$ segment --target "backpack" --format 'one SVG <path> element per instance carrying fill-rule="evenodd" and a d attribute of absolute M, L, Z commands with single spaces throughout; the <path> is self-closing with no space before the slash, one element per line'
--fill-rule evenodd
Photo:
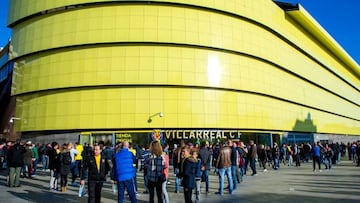
<path fill-rule="evenodd" d="M 70 165 L 71 163 L 71 158 L 70 153 L 63 153 L 61 156 L 61 163 L 65 165 Z"/>
<path fill-rule="evenodd" d="M 153 157 L 152 155 L 147 162 L 147 171 L 148 179 L 153 182 L 157 182 L 159 181 L 164 182 L 166 179 L 166 177 L 164 173 L 164 167 L 158 167 L 156 166 L 161 166 L 164 158 L 163 156 Z M 153 167 L 154 165 L 155 169 L 153 171 Z"/>

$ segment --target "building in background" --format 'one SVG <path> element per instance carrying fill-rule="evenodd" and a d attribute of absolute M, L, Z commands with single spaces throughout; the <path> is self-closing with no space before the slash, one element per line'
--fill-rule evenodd
<path fill-rule="evenodd" d="M 38 0 L 34 1 L 10 1 L 8 25 L 13 30 L 10 62 L 14 64 L 14 74 L 11 94 L 16 97 L 16 116 L 22 120 L 15 122 L 16 129 L 26 138 L 43 138 L 47 136 L 59 136 L 64 139 L 77 139 L 81 133 L 85 138 L 93 134 L 103 134 L 95 139 L 121 140 L 123 135 L 131 135 L 136 140 L 146 141 L 155 129 L 159 129 L 166 139 L 209 139 L 213 141 L 228 138 L 252 139 L 266 143 L 281 139 L 283 135 L 294 140 L 315 139 L 318 135 L 335 136 L 360 136 L 360 67 L 325 30 L 299 5 L 263 0 L 229 0 L 223 1 L 171 0 L 136 1 L 82 0 L 54 1 Z"/>
<path fill-rule="evenodd" d="M 1 114 L 0 121 L 0 141 L 10 140 L 14 140 L 21 136 L 15 132 L 14 128 L 14 122 L 18 122 L 20 120 L 15 117 L 15 113 L 16 97 L 11 95 L 11 91 L 13 71 L 13 62 L 9 61 L 10 43 L 8 43 L 5 47 L 0 49 L 0 116 Z"/>

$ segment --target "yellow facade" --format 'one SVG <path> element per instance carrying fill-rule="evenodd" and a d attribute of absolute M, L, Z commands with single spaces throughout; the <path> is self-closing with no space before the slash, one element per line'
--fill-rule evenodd
<path fill-rule="evenodd" d="M 128 1 L 84 0 L 24 1 L 11 1 L 8 23 L 13 29 L 11 58 L 15 63 L 12 94 L 18 97 L 16 116 L 22 119 L 17 125 L 18 130 L 23 132 L 55 130 L 60 131 L 102 129 L 185 129 L 189 128 L 236 129 L 275 131 L 297 131 L 294 127 L 297 120 L 304 120 L 310 113 L 318 133 L 327 133 L 360 135 L 360 68 L 321 27 L 316 27 L 316 23 L 300 6 L 298 11 L 286 12 L 270 0 L 223 0 L 201 1 L 197 0 L 145 1 Z M 165 117 L 154 119 L 152 123 L 147 122 L 149 116 L 162 111 Z"/>

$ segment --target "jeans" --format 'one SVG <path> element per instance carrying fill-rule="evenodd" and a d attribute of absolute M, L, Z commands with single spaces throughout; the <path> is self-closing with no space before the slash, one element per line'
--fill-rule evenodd
<path fill-rule="evenodd" d="M 162 185 L 162 191 L 163 199 L 163 203 L 169 203 L 169 198 L 166 187 L 167 187 L 167 180 L 163 182 Z"/>
<path fill-rule="evenodd" d="M 275 157 L 274 160 L 274 166 L 273 166 L 275 170 L 279 169 L 279 157 Z"/>
<path fill-rule="evenodd" d="M 39 159 L 35 159 L 33 162 L 33 166 L 32 175 L 36 175 L 38 160 Z"/>
<path fill-rule="evenodd" d="M 209 192 L 209 170 L 206 170 L 202 171 L 202 177 L 205 177 L 205 182 L 206 192 Z"/>
<path fill-rule="evenodd" d="M 125 187 L 128 192 L 130 199 L 131 203 L 137 203 L 136 196 L 132 179 L 130 180 L 123 181 L 119 181 L 117 182 L 118 192 L 118 203 L 123 203 L 124 201 L 124 197 Z"/>
<path fill-rule="evenodd" d="M 243 167 L 239 167 L 240 178 L 240 182 L 244 181 L 243 180 L 244 172 L 244 168 Z"/>
<path fill-rule="evenodd" d="M 253 175 L 257 174 L 256 167 L 256 163 L 254 162 L 256 162 L 255 158 L 249 158 L 250 166 L 250 167 L 252 170 L 252 175 Z"/>
<path fill-rule="evenodd" d="M 50 170 L 50 189 L 54 189 L 57 190 L 58 186 L 58 179 L 59 175 L 58 172 L 53 171 L 55 170 Z"/>
<path fill-rule="evenodd" d="M 201 178 L 197 179 L 195 179 L 196 181 L 195 196 L 196 194 L 196 203 L 198 203 L 200 200 L 200 194 L 201 182 Z"/>
<path fill-rule="evenodd" d="M 145 189 L 147 193 L 149 192 L 148 185 L 148 179 L 146 171 L 146 169 L 144 169 L 144 173 L 143 176 Z"/>
<path fill-rule="evenodd" d="M 229 190 L 230 194 L 232 194 L 233 188 L 233 183 L 231 171 L 231 167 L 227 167 L 227 168 L 218 169 L 219 175 L 219 181 L 220 185 L 219 192 L 222 196 L 224 193 L 224 175 L 226 174 L 229 185 Z"/>
<path fill-rule="evenodd" d="M 231 166 L 231 171 L 233 183 L 233 190 L 237 189 L 237 174 L 236 176 L 237 172 L 236 174 L 237 167 L 235 166 Z"/>
<path fill-rule="evenodd" d="M 50 158 L 46 155 L 42 155 L 42 161 L 41 159 L 42 163 L 43 169 L 44 170 L 48 169 L 49 159 Z"/>
<path fill-rule="evenodd" d="M 325 157 L 324 164 L 325 164 L 325 168 L 327 169 L 331 169 L 332 164 L 332 160 L 331 157 Z"/>
<path fill-rule="evenodd" d="M 22 172 L 24 177 L 26 177 L 28 174 L 28 177 L 31 177 L 31 173 L 32 167 L 31 169 L 32 165 L 30 164 L 26 163 L 23 165 Z"/>
<path fill-rule="evenodd" d="M 78 163 L 74 162 L 71 162 L 70 166 L 70 170 L 72 175 L 72 182 L 70 183 L 75 184 L 76 177 L 78 176 L 77 166 L 75 165 Z"/>
<path fill-rule="evenodd" d="M 176 177 L 175 180 L 175 191 L 178 192 L 180 191 L 180 180 L 181 182 L 180 178 Z M 176 176 L 179 172 L 179 168 L 175 168 L 174 171 L 174 172 Z"/>
<path fill-rule="evenodd" d="M 137 171 L 135 168 L 134 172 L 135 170 L 134 174 L 133 183 L 134 183 L 135 191 L 136 193 L 138 191 L 137 178 Z"/>

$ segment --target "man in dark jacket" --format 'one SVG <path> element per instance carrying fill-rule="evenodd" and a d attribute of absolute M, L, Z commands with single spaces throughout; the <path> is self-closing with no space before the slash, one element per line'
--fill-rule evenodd
<path fill-rule="evenodd" d="M 219 190 L 216 194 L 224 195 L 224 178 L 225 174 L 226 174 L 229 185 L 229 193 L 232 194 L 233 190 L 233 183 L 231 169 L 231 148 L 224 143 L 220 149 L 219 154 L 216 160 L 216 165 L 214 166 L 218 169 L 220 185 L 219 186 Z"/>
<path fill-rule="evenodd" d="M 233 190 L 237 189 L 237 179 L 238 163 L 238 154 L 237 147 L 236 143 L 231 140 L 228 140 L 228 145 L 231 149 L 231 169 L 233 184 Z"/>
<path fill-rule="evenodd" d="M 250 140 L 249 142 L 250 146 L 249 155 L 248 153 L 248 158 L 250 165 L 250 167 L 252 171 L 252 176 L 256 176 L 257 175 L 256 166 L 255 161 L 256 163 L 257 149 L 256 145 L 253 140 Z"/>
<path fill-rule="evenodd" d="M 105 179 L 106 175 L 106 163 L 107 163 L 104 157 L 102 157 L 101 153 L 101 149 L 99 145 L 95 145 L 94 148 L 94 155 L 88 157 L 88 159 L 85 159 L 82 170 L 82 174 L 80 184 L 84 186 L 86 175 L 88 176 L 88 203 L 100 203 L 101 197 L 101 192 L 103 185 L 103 183 L 107 180 Z"/>
<path fill-rule="evenodd" d="M 199 157 L 201 161 L 201 165 L 202 176 L 205 180 L 206 189 L 206 193 L 210 192 L 209 191 L 209 172 L 210 168 L 211 154 L 208 148 L 208 143 L 207 141 L 202 143 L 201 148 L 199 152 Z"/>
<path fill-rule="evenodd" d="M 274 163 L 273 164 L 273 168 L 276 170 L 278 170 L 280 165 L 279 162 L 280 162 L 279 158 L 280 160 L 280 150 L 278 144 L 275 142 L 274 142 L 272 150 L 272 155 Z"/>
<path fill-rule="evenodd" d="M 23 167 L 24 163 L 23 158 L 24 160 L 24 153 L 26 152 L 25 148 L 21 145 L 20 144 L 20 140 L 17 140 L 15 144 L 12 146 L 10 148 L 7 155 L 8 167 L 10 168 L 9 187 L 20 187 L 20 176 L 21 168 Z"/>

